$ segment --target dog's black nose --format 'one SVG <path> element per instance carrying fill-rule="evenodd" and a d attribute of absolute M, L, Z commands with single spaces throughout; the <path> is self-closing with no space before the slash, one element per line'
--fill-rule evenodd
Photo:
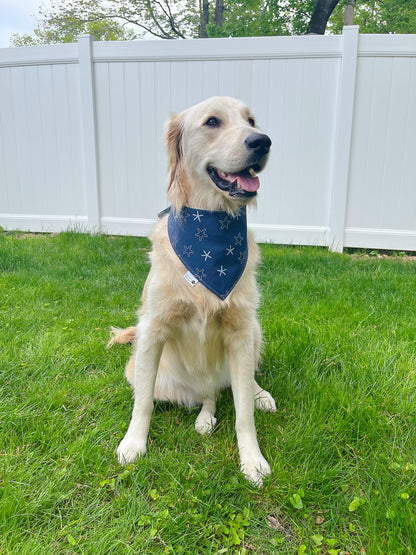
<path fill-rule="evenodd" d="M 258 133 L 252 133 L 245 139 L 245 143 L 249 150 L 253 151 L 258 154 L 263 155 L 268 154 L 271 144 L 271 139 L 267 135 Z"/>

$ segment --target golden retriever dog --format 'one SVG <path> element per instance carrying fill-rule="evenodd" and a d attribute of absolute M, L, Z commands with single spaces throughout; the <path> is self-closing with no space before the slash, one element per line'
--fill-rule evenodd
<path fill-rule="evenodd" d="M 129 428 L 117 451 L 120 464 L 132 463 L 145 454 L 154 399 L 170 401 L 187 407 L 202 406 L 194 426 L 200 434 L 211 433 L 216 423 L 215 412 L 217 396 L 221 390 L 231 385 L 235 408 L 236 420 L 235 424 L 242 472 L 249 481 L 261 487 L 263 476 L 270 474 L 270 467 L 259 449 L 254 418 L 254 407 L 273 413 L 276 409 L 273 397 L 256 383 L 254 375 L 260 358 L 261 330 L 255 314 L 260 300 L 255 277 L 256 265 L 259 260 L 259 251 L 246 222 L 246 205 L 255 203 L 259 182 L 257 175 L 266 165 L 271 143 L 270 138 L 256 129 L 255 119 L 248 108 L 240 101 L 227 97 L 214 97 L 195 105 L 179 115 L 173 115 L 167 125 L 166 140 L 168 155 L 170 212 L 165 211 L 152 232 L 151 268 L 143 290 L 138 326 L 115 332 L 110 344 L 135 341 L 134 353 L 126 367 L 126 376 L 134 391 L 134 405 Z"/>

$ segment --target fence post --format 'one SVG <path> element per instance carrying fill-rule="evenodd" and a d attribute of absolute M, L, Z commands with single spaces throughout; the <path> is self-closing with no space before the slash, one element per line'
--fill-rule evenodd
<path fill-rule="evenodd" d="M 84 184 L 86 195 L 87 207 L 88 229 L 91 231 L 100 231 L 99 196 L 98 157 L 96 125 L 94 72 L 93 68 L 92 51 L 93 36 L 89 35 L 82 35 L 78 37 L 79 63 L 79 73 L 82 127 L 81 128 L 83 140 L 83 162 Z"/>
<path fill-rule="evenodd" d="M 352 129 L 354 109 L 356 75 L 359 33 L 359 26 L 346 26 L 343 30 L 343 48 L 338 89 L 338 101 L 336 119 L 334 152 L 331 182 L 328 243 L 330 250 L 337 252 L 342 252 L 343 248 L 349 175 Z"/>

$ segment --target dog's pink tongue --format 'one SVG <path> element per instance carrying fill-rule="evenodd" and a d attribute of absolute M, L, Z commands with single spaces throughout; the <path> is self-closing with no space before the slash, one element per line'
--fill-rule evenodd
<path fill-rule="evenodd" d="M 232 183 L 239 182 L 239 187 L 248 192 L 254 192 L 258 190 L 260 186 L 260 182 L 257 176 L 253 177 L 249 170 L 236 174 L 225 174 L 227 181 Z"/>

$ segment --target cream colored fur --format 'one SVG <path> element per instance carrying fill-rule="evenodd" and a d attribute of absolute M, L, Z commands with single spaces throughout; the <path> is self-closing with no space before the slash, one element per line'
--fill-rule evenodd
<path fill-rule="evenodd" d="M 167 217 L 163 217 L 156 225 L 150 237 L 153 245 L 150 257 L 151 267 L 143 292 L 137 328 L 115 331 L 111 343 L 135 341 L 134 353 L 126 368 L 126 377 L 133 387 L 135 400 L 129 429 L 118 448 L 118 457 L 121 464 L 134 462 L 137 457 L 145 454 L 148 434 L 154 399 L 167 400 L 190 407 L 202 405 L 194 426 L 199 433 L 211 432 L 216 423 L 215 412 L 216 397 L 221 390 L 232 385 L 236 414 L 236 428 L 242 471 L 249 480 L 260 486 L 263 476 L 270 473 L 270 467 L 259 450 L 254 421 L 254 405 L 263 410 L 275 412 L 275 403 L 272 397 L 255 382 L 254 375 L 260 356 L 261 332 L 256 315 L 259 299 L 255 276 L 256 265 L 259 260 L 259 251 L 253 237 L 249 231 L 249 258 L 243 275 L 229 296 L 223 302 L 200 283 L 192 288 L 183 277 L 187 270 L 171 248 L 167 232 Z M 212 210 L 225 210 L 231 214 L 247 203 L 247 199 L 234 199 L 214 185 L 206 170 L 211 165 L 225 172 L 236 173 L 247 167 L 247 149 L 243 141 L 253 130 L 252 117 L 247 107 L 236 99 L 215 97 L 195 106 L 180 115 L 171 117 L 166 133 L 169 165 L 169 194 L 172 205 L 178 209 L 185 204 L 193 208 Z M 213 129 L 204 124 L 212 116 L 221 121 L 221 126 Z"/>

